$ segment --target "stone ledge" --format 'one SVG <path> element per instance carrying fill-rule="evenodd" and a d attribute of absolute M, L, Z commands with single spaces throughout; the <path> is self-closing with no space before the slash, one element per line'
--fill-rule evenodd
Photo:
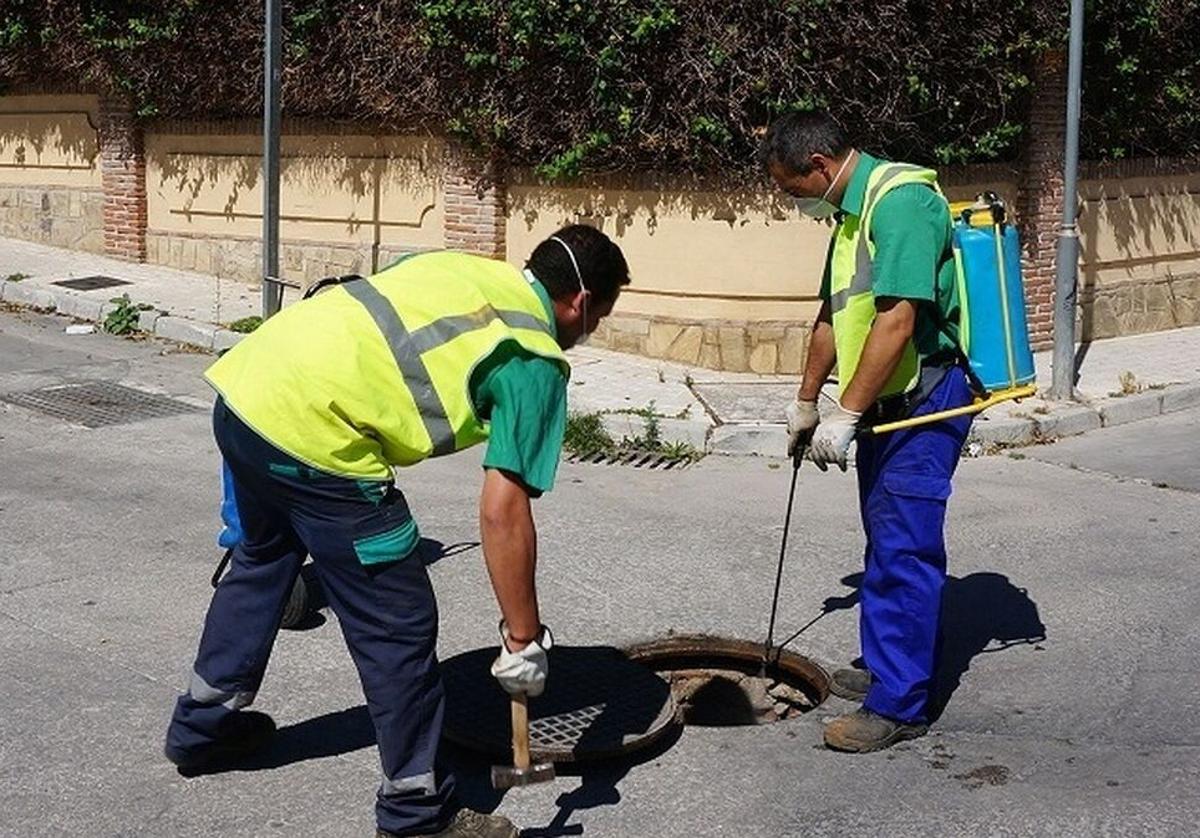
<path fill-rule="evenodd" d="M 711 425 L 706 420 L 696 419 L 682 419 L 667 417 L 657 417 L 659 437 L 665 443 L 686 443 L 702 453 L 706 450 Z M 610 435 L 618 441 L 624 438 L 635 438 L 645 433 L 646 419 L 638 414 L 614 413 L 601 413 L 601 422 Z"/>
<path fill-rule="evenodd" d="M 709 452 L 715 454 L 738 455 L 752 455 L 772 457 L 785 457 L 787 448 L 788 438 L 786 426 L 779 424 L 729 424 L 716 427 L 712 431 L 709 442 Z"/>
<path fill-rule="evenodd" d="M 1162 396 L 1162 414 L 1188 409 L 1200 407 L 1200 382 L 1170 386 L 1164 390 Z"/>
<path fill-rule="evenodd" d="M 203 323 L 185 318 L 167 315 L 157 318 L 154 324 L 154 334 L 158 337 L 205 348 L 212 349 L 217 329 L 210 324 Z"/>
<path fill-rule="evenodd" d="M 969 442 L 977 442 L 985 446 L 996 445 L 1011 447 L 1023 447 L 1038 441 L 1033 420 L 1013 417 L 1006 417 L 993 419 L 978 418 L 973 422 L 969 436 Z"/>
<path fill-rule="evenodd" d="M 1159 390 L 1111 398 L 1099 402 L 1099 414 L 1104 427 L 1110 427 L 1161 415 L 1163 395 Z"/>
<path fill-rule="evenodd" d="M 215 351 L 220 352 L 227 350 L 238 344 L 247 335 L 227 329 L 218 329 L 214 334 L 212 347 Z"/>
<path fill-rule="evenodd" d="M 1094 408 L 1083 406 L 1065 406 L 1053 409 L 1048 414 L 1036 416 L 1033 420 L 1037 438 L 1045 439 L 1072 436 L 1102 427 L 1101 416 Z"/>
<path fill-rule="evenodd" d="M 55 293 L 45 288 L 28 285 L 24 283 L 6 282 L 3 289 L 3 301 L 45 309 L 57 309 L 57 299 Z"/>
<path fill-rule="evenodd" d="M 101 322 L 107 309 L 111 308 L 111 304 L 101 300 L 85 297 L 75 294 L 59 292 L 50 292 L 54 295 L 56 302 L 56 311 L 60 314 L 94 322 Z"/>

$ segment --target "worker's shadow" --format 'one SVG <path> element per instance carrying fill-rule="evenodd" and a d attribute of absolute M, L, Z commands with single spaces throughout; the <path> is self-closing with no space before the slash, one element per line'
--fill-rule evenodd
<path fill-rule="evenodd" d="M 962 578 L 948 577 L 943 592 L 937 667 L 931 712 L 933 720 L 940 716 L 973 661 L 978 655 L 998 652 L 1016 645 L 1036 644 L 1046 640 L 1046 629 L 1040 618 L 1038 608 L 1025 589 L 1014 586 L 1004 574 L 992 572 L 977 572 Z M 842 596 L 826 598 L 821 612 L 780 644 L 785 647 L 827 614 L 851 608 L 860 603 L 863 573 L 856 573 L 843 578 L 841 583 L 855 589 Z M 859 657 L 851 665 L 863 667 Z"/>
<path fill-rule="evenodd" d="M 977 572 L 962 578 L 949 577 L 943 595 L 937 670 L 931 713 L 933 721 L 940 716 L 976 657 L 983 654 L 992 654 L 1019 645 L 1039 644 L 1046 639 L 1046 628 L 1041 619 L 1037 604 L 1030 598 L 1027 589 L 1016 587 L 1005 575 L 994 572 Z"/>

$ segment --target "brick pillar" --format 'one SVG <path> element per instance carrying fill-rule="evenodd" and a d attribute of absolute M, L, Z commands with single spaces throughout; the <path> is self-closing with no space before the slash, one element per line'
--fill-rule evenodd
<path fill-rule="evenodd" d="M 447 152 L 444 180 L 444 241 L 446 248 L 499 259 L 506 258 L 506 234 L 507 196 L 503 165 L 494 159 L 485 159 L 459 148 L 452 148 Z"/>
<path fill-rule="evenodd" d="M 1030 337 L 1035 350 L 1052 346 L 1056 246 L 1062 218 L 1064 190 L 1063 170 L 1066 127 L 1066 54 L 1061 51 L 1049 51 L 1040 58 L 1033 75 L 1032 98 L 1028 132 L 1022 152 L 1017 211 L 1023 254 L 1023 270 Z"/>
<path fill-rule="evenodd" d="M 144 263 L 146 257 L 147 201 L 146 197 L 144 148 L 142 132 L 135 119 L 130 103 L 126 100 L 105 95 L 100 101 L 99 138 L 103 189 L 105 198 L 103 214 L 105 251 L 107 255 Z"/>

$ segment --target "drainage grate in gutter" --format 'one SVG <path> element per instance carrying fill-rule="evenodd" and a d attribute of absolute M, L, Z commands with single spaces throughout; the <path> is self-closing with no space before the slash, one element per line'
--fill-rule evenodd
<path fill-rule="evenodd" d="M 51 386 L 34 390 L 0 395 L 0 400 L 90 428 L 100 427 L 197 412 L 204 409 L 166 396 L 147 392 L 104 381 L 90 381 L 81 383 Z"/>
<path fill-rule="evenodd" d="M 50 284 L 74 290 L 87 291 L 133 284 L 127 281 L 108 276 L 97 275 L 59 281 Z"/>
<path fill-rule="evenodd" d="M 695 462 L 699 457 L 682 457 L 669 455 L 659 452 L 623 448 L 614 450 L 601 449 L 585 453 L 572 453 L 566 456 L 566 462 L 574 463 L 632 466 L 636 468 L 653 469 L 662 471 L 671 470 L 683 470 Z"/>

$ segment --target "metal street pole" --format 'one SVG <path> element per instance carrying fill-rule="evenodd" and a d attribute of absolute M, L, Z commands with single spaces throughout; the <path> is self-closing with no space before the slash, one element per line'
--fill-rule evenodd
<path fill-rule="evenodd" d="M 280 162 L 281 80 L 282 51 L 281 46 L 281 0 L 265 0 L 264 95 L 264 117 L 263 128 L 264 142 L 263 165 L 264 192 L 263 211 L 263 243 L 262 317 L 267 319 L 281 308 L 282 286 L 273 280 L 279 278 L 279 218 Z"/>
<path fill-rule="evenodd" d="M 1064 179 L 1063 216 L 1056 252 L 1056 296 L 1054 319 L 1051 398 L 1068 401 L 1074 398 L 1075 368 L 1075 325 L 1079 240 L 1077 224 L 1077 187 L 1080 119 L 1084 4 L 1083 0 L 1071 0 Z"/>

